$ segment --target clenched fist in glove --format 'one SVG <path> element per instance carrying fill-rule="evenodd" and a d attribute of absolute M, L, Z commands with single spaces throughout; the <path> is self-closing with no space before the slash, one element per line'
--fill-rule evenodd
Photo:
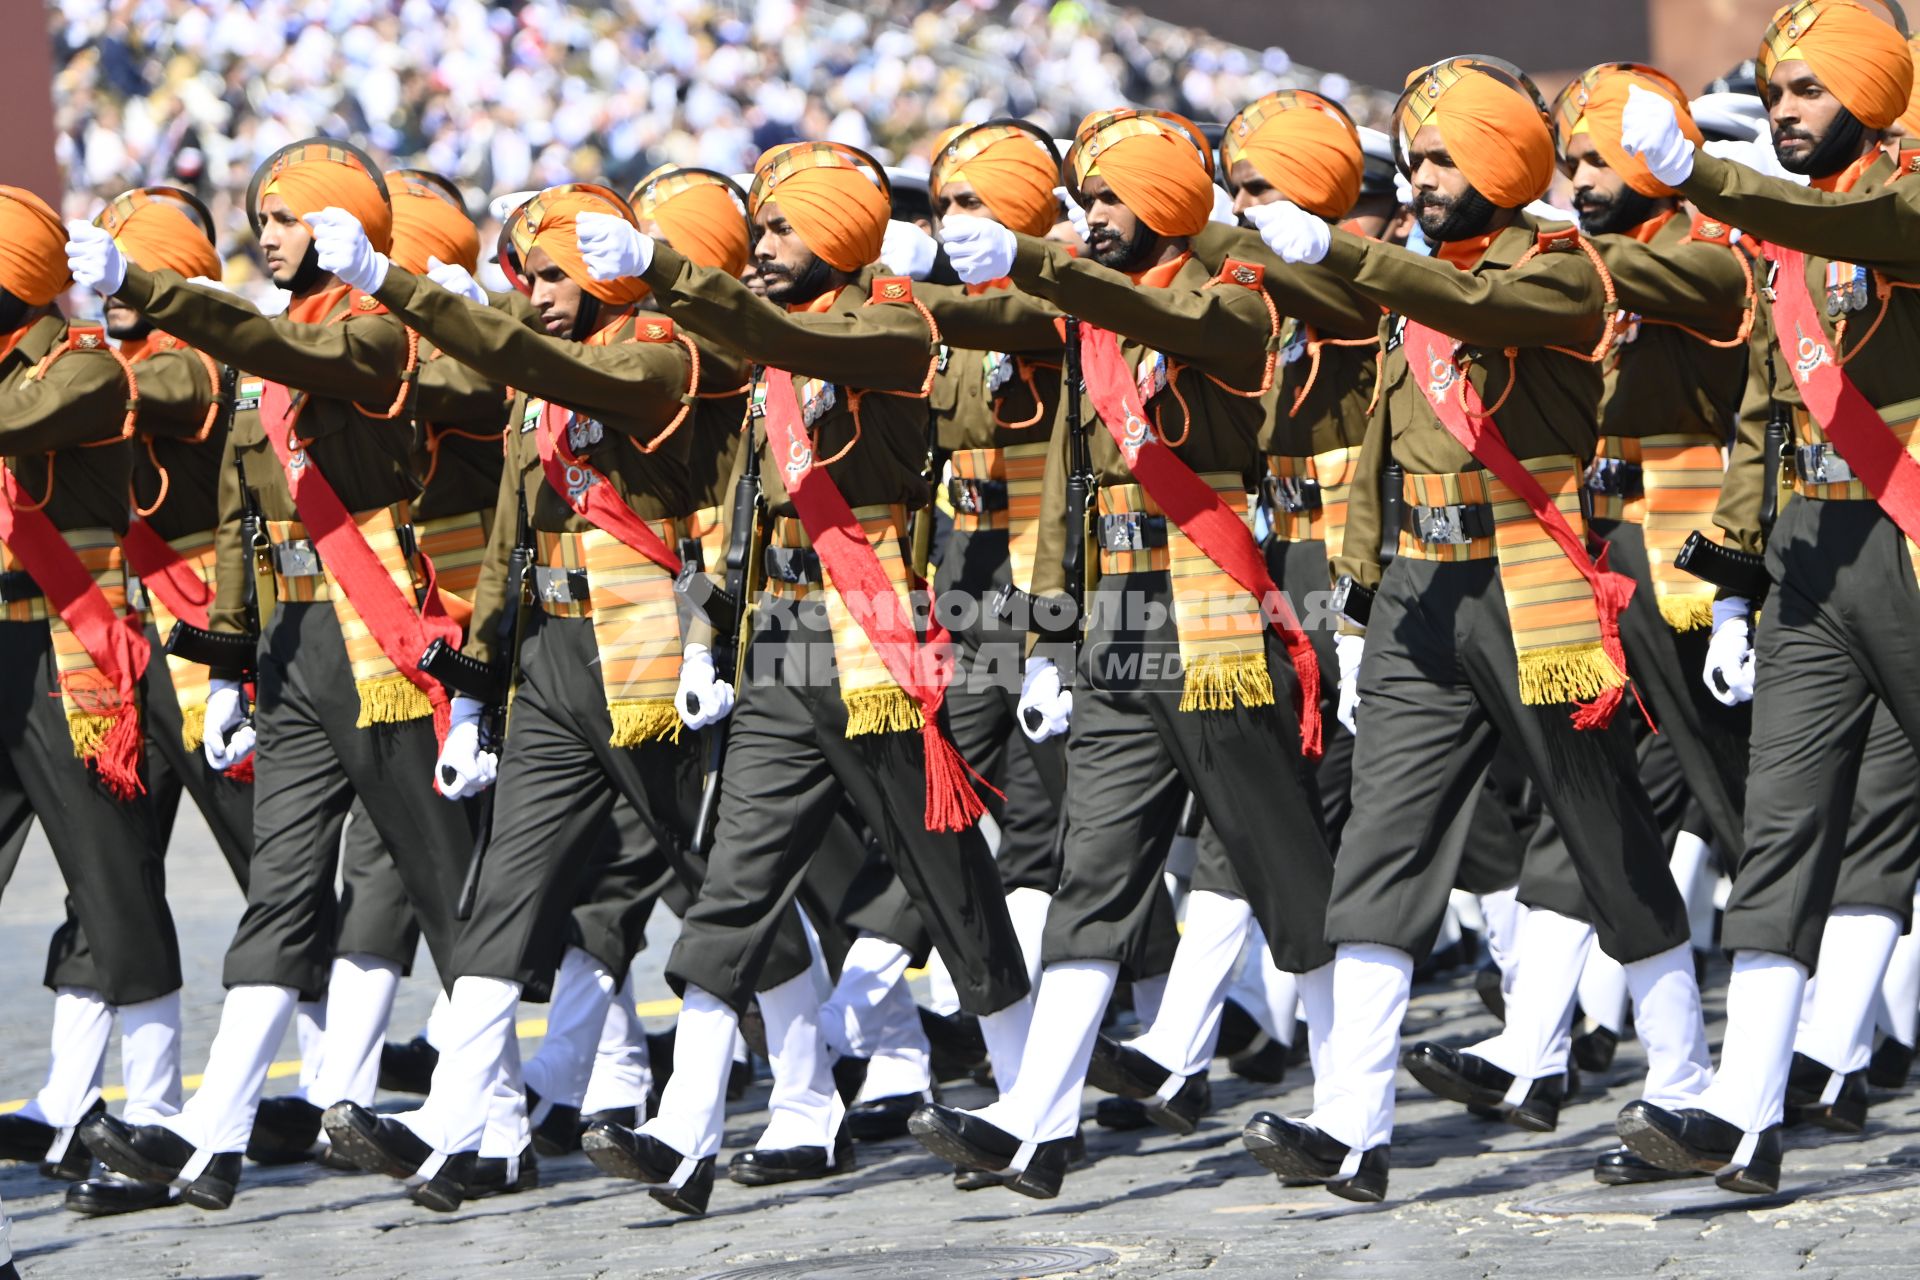
<path fill-rule="evenodd" d="M 1364 637 L 1359 635 L 1340 634 L 1335 637 L 1335 646 L 1339 669 L 1339 679 L 1336 718 L 1351 733 L 1357 733 L 1357 710 L 1359 699 L 1357 677 L 1364 648 Z"/>
<path fill-rule="evenodd" d="M 1017 244 L 1014 232 L 992 219 L 967 215 L 955 215 L 942 222 L 942 240 L 956 272 L 966 284 L 983 284 L 1005 277 L 1012 268 Z"/>
<path fill-rule="evenodd" d="M 601 281 L 641 276 L 650 267 L 654 251 L 654 240 L 619 216 L 588 211 L 575 216 L 576 239 L 581 256 L 591 277 Z"/>
<path fill-rule="evenodd" d="M 1079 239 L 1084 243 L 1090 239 L 1086 210 L 1076 202 L 1065 187 L 1054 188 L 1054 195 L 1066 212 L 1067 217 Z"/>
<path fill-rule="evenodd" d="M 128 264 L 109 232 L 88 221 L 74 220 L 67 223 L 68 240 L 65 246 L 69 269 L 76 283 L 108 298 L 118 292 L 125 279 Z"/>
<path fill-rule="evenodd" d="M 353 214 L 336 207 L 329 207 L 305 216 L 303 220 L 311 229 L 316 262 L 320 269 L 356 289 L 369 294 L 376 291 L 384 281 L 390 266 L 390 259 L 374 250 L 360 222 Z"/>
<path fill-rule="evenodd" d="M 1065 732 L 1069 726 L 1072 707 L 1072 692 L 1065 688 L 1056 665 L 1050 659 L 1030 657 L 1026 665 L 1017 714 L 1022 729 L 1033 742 L 1041 742 Z"/>
<path fill-rule="evenodd" d="M 1695 147 L 1682 131 L 1673 103 L 1664 95 L 1636 86 L 1630 88 L 1627 102 L 1622 110 L 1621 137 L 1622 148 L 1630 155 L 1641 157 L 1654 177 L 1670 186 L 1678 186 L 1690 176 L 1695 163 Z"/>
<path fill-rule="evenodd" d="M 480 700 L 458 695 L 451 701 L 452 723 L 435 766 L 435 778 L 439 792 L 448 800 L 460 800 L 476 794 L 494 783 L 497 772 L 497 757 L 494 751 L 485 749 L 480 738 L 480 722 L 486 708 Z"/>
<path fill-rule="evenodd" d="M 719 722 L 729 714 L 735 700 L 735 690 L 731 684 L 718 678 L 711 653 L 707 646 L 695 643 L 687 645 L 683 654 L 675 706 L 687 728 L 698 730 Z"/>
<path fill-rule="evenodd" d="M 224 772 L 245 760 L 254 750 L 256 733 L 251 721 L 245 693 L 241 683 L 230 679 L 215 678 L 210 681 L 209 692 L 204 711 L 203 753 L 209 766 L 217 772 Z"/>
<path fill-rule="evenodd" d="M 939 250 L 939 242 L 916 224 L 895 219 L 887 223 L 880 255 L 881 262 L 893 274 L 918 281 L 925 280 L 935 264 Z"/>
<path fill-rule="evenodd" d="M 1703 678 L 1712 695 L 1724 705 L 1731 707 L 1751 700 L 1754 692 L 1755 664 L 1750 622 L 1751 604 L 1745 599 L 1732 597 L 1715 601 L 1713 608 L 1713 630 L 1709 644 Z"/>
<path fill-rule="evenodd" d="M 428 263 L 427 278 L 441 287 L 480 305 L 489 305 L 489 298 L 485 291 L 465 268 L 457 264 L 442 263 L 437 257 L 429 257 Z"/>
<path fill-rule="evenodd" d="M 1325 258 L 1331 244 L 1331 229 L 1325 221 L 1290 201 L 1280 200 L 1266 204 L 1251 206 L 1245 213 L 1269 248 L 1286 263 L 1317 264 Z"/>

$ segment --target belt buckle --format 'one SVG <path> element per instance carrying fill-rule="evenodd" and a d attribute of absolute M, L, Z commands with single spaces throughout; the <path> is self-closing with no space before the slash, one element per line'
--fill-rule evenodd
<path fill-rule="evenodd" d="M 1140 513 L 1123 513 L 1103 515 L 1103 541 L 1108 551 L 1121 552 L 1140 552 L 1148 549 L 1146 538 L 1145 519 Z"/>
<path fill-rule="evenodd" d="M 1290 514 L 1302 514 L 1318 508 L 1321 504 L 1319 482 L 1312 477 L 1298 476 L 1282 476 L 1269 474 L 1268 479 L 1270 493 L 1275 506 Z"/>
<path fill-rule="evenodd" d="M 1801 477 L 1804 481 L 1811 484 L 1845 484 L 1853 481 L 1855 476 L 1849 464 L 1828 444 L 1802 445 L 1798 451 Z"/>
<path fill-rule="evenodd" d="M 1462 509 L 1459 505 L 1430 506 L 1415 507 L 1416 523 L 1421 541 L 1432 544 L 1464 544 L 1471 540 L 1465 534 Z"/>
<path fill-rule="evenodd" d="M 949 501 L 957 514 L 978 515 L 982 513 L 983 505 L 978 491 L 971 482 L 963 478 L 954 478 L 949 481 Z"/>
<path fill-rule="evenodd" d="M 317 551 L 309 539 L 293 539 L 277 544 L 274 548 L 276 567 L 282 577 L 318 577 L 322 571 Z"/>
<path fill-rule="evenodd" d="M 574 586 L 572 570 L 535 565 L 534 580 L 535 594 L 545 603 L 563 606 L 571 606 L 577 602 Z"/>
<path fill-rule="evenodd" d="M 1604 494 L 1615 492 L 1618 486 L 1622 459 L 1608 457 L 1594 458 L 1587 469 L 1585 480 L 1587 488 L 1594 492 Z"/>

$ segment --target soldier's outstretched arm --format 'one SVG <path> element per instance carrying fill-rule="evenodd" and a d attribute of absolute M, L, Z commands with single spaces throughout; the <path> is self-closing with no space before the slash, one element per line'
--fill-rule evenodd
<path fill-rule="evenodd" d="M 1807 253 L 1868 266 L 1903 279 L 1920 279 L 1920 183 L 1901 182 L 1864 194 L 1825 192 L 1760 173 L 1745 165 L 1700 152 L 1696 152 L 1692 172 L 1679 186 L 1682 195 L 1707 214 L 1765 240 Z"/>

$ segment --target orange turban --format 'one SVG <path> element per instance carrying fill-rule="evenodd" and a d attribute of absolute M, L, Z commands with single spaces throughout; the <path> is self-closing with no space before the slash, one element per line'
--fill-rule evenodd
<path fill-rule="evenodd" d="M 187 211 L 193 207 L 167 195 L 165 188 L 132 190 L 115 199 L 94 221 L 110 233 L 125 256 L 147 270 L 171 270 L 189 278 L 222 279 L 223 263 L 204 226 Z"/>
<path fill-rule="evenodd" d="M 382 180 L 365 168 L 351 150 L 322 140 L 287 147 L 268 161 L 264 173 L 257 177 L 259 201 L 271 195 L 280 195 L 294 215 L 303 218 L 328 207 L 340 207 L 357 217 L 374 249 L 382 253 L 391 253 L 393 222 L 391 206 Z M 259 207 L 249 211 L 258 223 Z"/>
<path fill-rule="evenodd" d="M 1915 66 L 1914 86 L 1910 92 L 1908 107 L 1898 121 L 1909 138 L 1920 138 L 1920 35 L 1909 40 L 1909 46 Z"/>
<path fill-rule="evenodd" d="M 1283 91 L 1266 95 L 1235 116 L 1226 127 L 1220 144 L 1222 163 L 1229 170 L 1242 159 L 1288 199 L 1325 219 L 1346 216 L 1359 197 L 1365 159 L 1354 124 L 1341 110 L 1319 95 L 1304 91 Z"/>
<path fill-rule="evenodd" d="M 430 258 L 460 266 L 470 273 L 477 270 L 480 249 L 477 229 L 462 208 L 456 206 L 435 182 L 425 181 L 405 170 L 395 170 L 384 176 L 392 199 L 392 260 L 414 274 L 425 274 Z"/>
<path fill-rule="evenodd" d="M 1119 111 L 1088 117 L 1076 137 L 1072 166 L 1076 188 L 1095 175 L 1106 179 L 1120 201 L 1153 231 L 1164 236 L 1192 236 L 1205 228 L 1214 206 L 1210 148 L 1192 123 L 1170 113 Z"/>
<path fill-rule="evenodd" d="M 1907 111 L 1916 68 L 1905 40 L 1892 24 L 1852 0 L 1802 0 L 1779 9 L 1764 35 L 1756 69 L 1757 78 L 1764 86 L 1778 62 L 1805 60 L 1813 73 L 1866 128 L 1885 129 Z"/>
<path fill-rule="evenodd" d="M 1601 159 L 1637 193 L 1654 198 L 1672 197 L 1678 192 L 1652 175 L 1643 158 L 1627 154 L 1621 146 L 1622 114 L 1633 86 L 1662 95 L 1673 104 L 1682 133 L 1697 146 L 1704 145 L 1704 138 L 1691 115 L 1687 98 L 1673 81 L 1650 68 L 1639 68 L 1626 64 L 1605 64 L 1588 71 L 1564 90 L 1557 102 L 1563 147 L 1582 134 L 1588 136 Z"/>
<path fill-rule="evenodd" d="M 1410 152 L 1412 137 L 1428 123 L 1437 124 L 1449 154 L 1473 187 L 1500 208 L 1517 209 L 1544 195 L 1551 183 L 1556 166 L 1556 149 L 1548 122 L 1528 92 L 1474 57 L 1461 57 L 1418 71 L 1411 77 L 1396 114 L 1404 149 Z"/>
<path fill-rule="evenodd" d="M 936 153 L 929 179 L 930 191 L 937 197 L 942 186 L 953 181 L 968 183 L 997 220 L 1014 231 L 1034 236 L 1044 236 L 1058 218 L 1058 202 L 1053 193 L 1059 182 L 1058 164 L 1037 131 L 993 122 L 953 134 Z"/>
<path fill-rule="evenodd" d="M 827 143 L 793 143 L 764 152 L 756 166 L 749 208 L 756 213 L 761 204 L 774 201 L 810 250 L 837 270 L 854 273 L 878 259 L 891 210 L 889 192 L 874 180 L 885 177 L 875 165 L 869 172 L 862 152 Z"/>
<path fill-rule="evenodd" d="M 632 209 L 608 188 L 587 184 L 565 184 L 548 188 L 527 203 L 515 224 L 515 244 L 523 264 L 533 248 L 543 249 L 572 281 L 603 303 L 622 307 L 635 304 L 649 294 L 649 286 L 637 276 L 598 281 L 588 273 L 578 247 L 574 218 L 584 211 L 617 216 L 637 225 Z"/>
<path fill-rule="evenodd" d="M 58 215 L 39 196 L 20 188 L 0 185 L 0 287 L 32 306 L 44 306 L 51 302 L 71 284 L 65 248 L 67 236 Z"/>
<path fill-rule="evenodd" d="M 750 256 L 750 230 L 737 188 L 720 174 L 704 170 L 663 167 L 642 180 L 629 199 L 641 221 L 654 223 L 660 236 L 696 265 L 717 268 L 737 278 L 744 273 Z"/>

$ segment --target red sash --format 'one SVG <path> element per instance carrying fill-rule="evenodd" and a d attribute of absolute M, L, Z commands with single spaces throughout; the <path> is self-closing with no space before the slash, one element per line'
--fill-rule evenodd
<path fill-rule="evenodd" d="M 1314 651 L 1289 602 L 1273 583 L 1264 557 L 1245 522 L 1160 438 L 1148 417 L 1136 383 L 1123 358 L 1118 337 L 1111 332 L 1083 323 L 1080 330 L 1084 379 L 1095 408 L 1114 439 L 1131 473 L 1166 515 L 1204 554 L 1259 601 L 1262 615 L 1282 641 L 1298 676 L 1297 704 L 1302 752 L 1310 761 L 1320 758 L 1323 748 L 1320 702 L 1321 678 Z"/>
<path fill-rule="evenodd" d="M 402 593 L 304 447 L 296 447 L 294 433 L 305 396 L 296 401 L 284 385 L 265 380 L 259 408 L 259 421 L 285 472 L 293 501 L 323 563 L 344 589 L 351 604 L 390 663 L 426 696 L 433 708 L 436 740 L 443 744 L 449 725 L 450 705 L 441 683 L 421 671 L 418 663 L 434 638 L 457 647 L 461 641 L 460 628 L 446 616 L 430 583 L 420 611 Z"/>
<path fill-rule="evenodd" d="M 1632 578 L 1607 569 L 1607 547 L 1595 559 L 1538 481 L 1515 456 L 1472 385 L 1454 361 L 1459 343 L 1436 330 L 1407 318 L 1404 330 L 1404 346 L 1411 378 L 1421 388 L 1446 431 L 1522 500 L 1535 518 L 1590 585 L 1595 603 L 1603 651 L 1624 676 L 1628 669 L 1619 631 L 1619 616 L 1631 600 L 1636 585 Z M 1576 729 L 1604 729 L 1625 697 L 1623 684 L 1605 691 L 1590 702 L 1577 704 L 1572 720 Z"/>
<path fill-rule="evenodd" d="M 91 762 L 111 794 L 124 801 L 145 790 L 139 775 L 143 737 L 139 719 L 136 687 L 149 662 L 150 648 L 137 617 L 117 614 L 85 566 L 43 512 L 31 509 L 11 470 L 0 466 L 0 540 L 10 547 L 113 690 L 97 687 L 87 690 L 88 711 L 113 721 Z"/>
<path fill-rule="evenodd" d="M 213 591 L 184 559 L 144 521 L 134 518 L 121 541 L 128 565 L 148 590 L 158 597 L 175 617 L 203 630 L 208 626 L 209 609 L 214 597 Z"/>
<path fill-rule="evenodd" d="M 614 491 L 604 475 L 571 451 L 565 437 L 574 413 L 548 401 L 537 430 L 538 452 L 549 487 L 564 499 L 575 513 L 675 576 L 681 569 L 681 558 Z"/>
<path fill-rule="evenodd" d="M 1874 406 L 1841 367 L 1819 321 L 1806 283 L 1805 254 L 1770 243 L 1765 252 L 1776 264 L 1773 313 L 1779 345 L 1790 360 L 1794 378 L 1808 410 L 1843 459 L 1907 539 L 1920 543 L 1920 464 L 1902 446 Z"/>
<path fill-rule="evenodd" d="M 951 676 L 951 644 L 947 632 L 930 617 L 924 643 L 844 496 L 823 467 L 815 467 L 812 442 L 806 432 L 790 372 L 768 368 L 764 376 L 766 391 L 765 417 L 772 456 L 785 460 L 782 479 L 827 576 L 895 682 L 916 701 L 922 716 L 926 785 L 926 830 L 959 831 L 973 825 L 986 810 L 967 778 L 979 776 L 938 728 L 938 716 Z"/>

